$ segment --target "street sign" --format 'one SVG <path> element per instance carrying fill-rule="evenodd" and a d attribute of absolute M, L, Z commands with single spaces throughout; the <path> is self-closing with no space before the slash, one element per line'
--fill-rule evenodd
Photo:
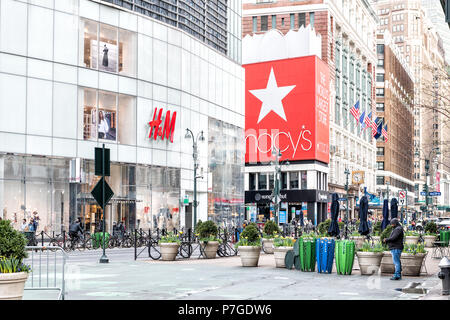
<path fill-rule="evenodd" d="M 405 191 L 401 190 L 403 191 L 399 191 L 399 199 L 405 199 L 406 198 L 406 194 Z"/>
<path fill-rule="evenodd" d="M 338 201 L 345 201 L 348 199 L 346 198 L 338 198 Z"/>
<path fill-rule="evenodd" d="M 429 192 L 429 196 L 441 196 L 441 192 Z"/>
<path fill-rule="evenodd" d="M 426 196 L 426 192 L 420 192 L 420 195 L 425 196 Z"/>
<path fill-rule="evenodd" d="M 106 176 L 110 176 L 110 149 L 105 148 L 100 148 L 96 147 L 95 150 L 95 175 L 98 176 L 102 176 L 103 174 L 103 167 L 104 169 L 104 175 Z M 102 153 L 104 149 L 104 162 L 103 159 Z"/>
<path fill-rule="evenodd" d="M 102 177 L 94 188 L 91 193 L 94 198 L 101 207 L 104 208 L 108 203 L 114 194 L 114 193 L 105 180 L 104 182 L 104 188 L 105 186 L 104 193 L 105 197 L 103 200 L 103 181 L 104 177 Z"/>
<path fill-rule="evenodd" d="M 399 198 L 399 204 L 402 206 L 404 206 L 406 202 L 404 198 Z"/>

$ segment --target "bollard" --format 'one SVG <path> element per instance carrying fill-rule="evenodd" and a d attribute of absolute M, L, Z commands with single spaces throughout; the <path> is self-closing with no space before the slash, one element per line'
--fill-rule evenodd
<path fill-rule="evenodd" d="M 44 231 L 41 231 L 41 243 L 43 247 L 44 245 Z"/>
<path fill-rule="evenodd" d="M 135 229 L 134 234 L 135 238 L 134 245 L 134 260 L 138 259 L 137 258 L 137 233 Z"/>
<path fill-rule="evenodd" d="M 447 257 L 443 257 L 441 261 L 438 266 L 442 269 L 441 270 L 438 274 L 438 276 L 442 281 L 442 295 L 449 295 L 450 293 L 450 261 Z"/>

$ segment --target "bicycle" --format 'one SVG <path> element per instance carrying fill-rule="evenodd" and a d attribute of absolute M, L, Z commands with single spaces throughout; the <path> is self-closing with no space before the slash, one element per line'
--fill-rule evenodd
<path fill-rule="evenodd" d="M 153 260 L 157 260 L 160 259 L 161 255 L 160 249 L 159 247 L 158 240 L 156 239 L 152 239 L 151 236 L 148 242 L 148 248 L 149 258 L 150 256 Z"/>

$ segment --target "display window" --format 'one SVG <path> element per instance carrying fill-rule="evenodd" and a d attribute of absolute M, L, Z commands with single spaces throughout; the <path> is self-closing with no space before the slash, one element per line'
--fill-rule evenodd
<path fill-rule="evenodd" d="M 79 88 L 80 113 L 84 116 L 81 117 L 82 137 L 83 140 L 88 140 L 112 142 L 116 142 L 133 145 L 136 143 L 136 101 L 135 97 L 111 92 L 85 88 Z"/>
<path fill-rule="evenodd" d="M 117 73 L 129 76 L 136 76 L 137 37 L 136 33 L 105 24 L 85 19 L 81 19 L 80 36 L 80 53 L 81 60 L 80 64 L 85 67 L 102 71 Z"/>

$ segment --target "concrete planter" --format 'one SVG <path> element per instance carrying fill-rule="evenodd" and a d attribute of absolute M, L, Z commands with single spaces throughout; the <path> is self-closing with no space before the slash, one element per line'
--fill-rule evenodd
<path fill-rule="evenodd" d="M 176 257 L 178 252 L 179 244 L 177 243 L 161 243 L 160 245 L 161 255 L 161 259 L 165 261 L 174 261 Z"/>
<path fill-rule="evenodd" d="M 274 249 L 274 253 L 275 263 L 277 268 L 285 268 L 285 260 L 286 252 L 293 249 L 293 247 L 287 246 L 283 246 L 279 247 L 275 247 Z"/>
<path fill-rule="evenodd" d="M 0 273 L 0 300 L 22 300 L 24 289 L 25 283 L 28 277 L 28 273 L 24 272 L 20 272 L 16 273 Z"/>
<path fill-rule="evenodd" d="M 273 254 L 274 252 L 273 239 L 269 239 L 263 238 L 263 251 L 267 254 Z"/>
<path fill-rule="evenodd" d="M 393 274 L 395 273 L 395 267 L 393 263 L 392 256 L 390 252 L 391 251 L 384 251 L 383 254 L 380 266 L 381 267 L 381 271 L 382 273 Z"/>
<path fill-rule="evenodd" d="M 372 236 L 373 241 L 376 242 L 380 242 L 380 236 Z"/>
<path fill-rule="evenodd" d="M 355 254 L 357 254 L 361 275 L 367 275 L 378 274 L 383 256 L 383 252 L 359 252 L 359 251 Z"/>
<path fill-rule="evenodd" d="M 420 276 L 420 273 L 423 260 L 425 256 L 425 253 L 418 253 L 414 255 L 412 254 L 406 253 L 402 253 L 401 256 L 402 274 L 406 276 Z"/>
<path fill-rule="evenodd" d="M 364 243 L 365 239 L 365 237 L 363 236 L 351 236 L 350 239 L 351 240 L 355 241 L 355 246 L 356 250 L 360 249 L 360 247 L 361 249 Z"/>
<path fill-rule="evenodd" d="M 405 244 L 417 244 L 419 239 L 419 236 L 406 236 L 405 239 Z"/>
<path fill-rule="evenodd" d="M 433 245 L 436 239 L 436 237 L 437 236 L 427 235 L 422 238 L 424 238 L 425 246 L 425 247 L 429 248 L 433 247 Z"/>
<path fill-rule="evenodd" d="M 216 258 L 217 251 L 219 246 L 219 241 L 209 241 L 206 243 L 202 243 L 202 247 L 205 253 L 207 259 L 212 259 Z"/>
<path fill-rule="evenodd" d="M 261 246 L 239 246 L 238 248 L 241 261 L 243 267 L 257 267 L 258 265 L 259 258 L 260 256 Z"/>

